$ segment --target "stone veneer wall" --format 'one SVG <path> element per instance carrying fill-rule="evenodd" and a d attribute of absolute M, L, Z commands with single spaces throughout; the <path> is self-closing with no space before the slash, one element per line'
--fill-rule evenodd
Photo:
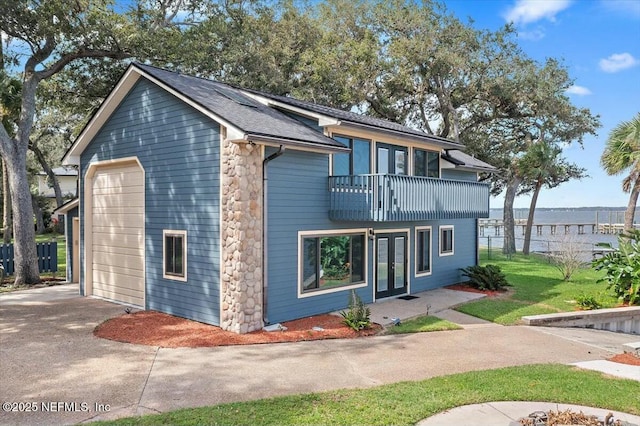
<path fill-rule="evenodd" d="M 224 138 L 222 142 L 221 157 L 221 251 L 222 255 L 221 270 L 221 319 L 220 324 L 222 329 L 239 333 L 245 333 L 261 329 L 263 325 L 262 296 L 262 163 L 261 147 L 255 145 L 231 143 Z"/>

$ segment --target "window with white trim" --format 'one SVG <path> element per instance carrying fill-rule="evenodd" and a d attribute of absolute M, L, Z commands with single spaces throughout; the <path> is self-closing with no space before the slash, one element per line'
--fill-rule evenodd
<path fill-rule="evenodd" d="M 441 226 L 439 229 L 440 238 L 439 239 L 440 241 L 439 245 L 440 249 L 439 252 L 440 256 L 454 255 L 454 226 Z"/>
<path fill-rule="evenodd" d="M 183 281 L 187 281 L 187 232 L 183 230 L 163 230 L 163 278 Z"/>
<path fill-rule="evenodd" d="M 416 237 L 415 241 L 416 247 L 415 251 L 416 255 L 416 276 L 427 275 L 431 273 L 431 227 L 416 227 Z"/>
<path fill-rule="evenodd" d="M 312 235 L 301 235 L 300 272 L 300 293 L 311 293 L 366 283 L 365 267 L 366 269 L 366 237 L 364 233 L 356 234 Z"/>

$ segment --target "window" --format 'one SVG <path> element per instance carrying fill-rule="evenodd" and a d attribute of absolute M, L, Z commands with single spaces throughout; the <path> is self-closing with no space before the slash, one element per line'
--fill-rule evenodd
<path fill-rule="evenodd" d="M 416 276 L 427 275 L 431 273 L 431 227 L 425 227 L 421 228 L 416 228 Z"/>
<path fill-rule="evenodd" d="M 333 136 L 333 139 L 352 149 L 351 153 L 346 153 L 334 154 L 333 159 L 333 176 L 356 175 L 371 174 L 370 157 L 370 140 L 351 138 L 343 136 Z"/>
<path fill-rule="evenodd" d="M 408 173 L 407 161 L 408 155 L 408 148 L 400 146 L 385 144 L 387 143 L 377 143 L 377 173 L 382 174 L 407 175 Z"/>
<path fill-rule="evenodd" d="M 454 255 L 454 233 L 453 226 L 440 226 L 440 256 L 450 255 Z"/>
<path fill-rule="evenodd" d="M 310 235 L 301 236 L 301 294 L 319 292 L 325 290 L 329 291 L 357 284 L 364 284 L 366 280 L 365 272 L 366 264 L 366 239 L 364 233 L 345 235 L 324 235 L 320 236 Z"/>
<path fill-rule="evenodd" d="M 186 249 L 187 241 L 187 236 L 186 231 L 163 230 L 163 278 L 185 281 L 187 280 L 187 253 Z"/>
<path fill-rule="evenodd" d="M 434 151 L 430 151 L 419 149 L 414 149 L 414 176 L 418 176 L 438 178 L 440 177 L 439 168 L 439 153 Z"/>

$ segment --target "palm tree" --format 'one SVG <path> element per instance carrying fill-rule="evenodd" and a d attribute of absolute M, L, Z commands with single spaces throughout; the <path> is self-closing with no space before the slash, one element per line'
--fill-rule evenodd
<path fill-rule="evenodd" d="M 629 230 L 633 229 L 633 225 L 636 206 L 640 192 L 640 112 L 630 121 L 626 121 L 622 122 L 612 130 L 606 143 L 604 152 L 601 157 L 601 163 L 608 175 L 616 175 L 624 173 L 628 171 L 629 174 L 622 180 L 622 187 L 625 192 L 630 193 L 630 199 L 625 214 L 625 230 Z"/>

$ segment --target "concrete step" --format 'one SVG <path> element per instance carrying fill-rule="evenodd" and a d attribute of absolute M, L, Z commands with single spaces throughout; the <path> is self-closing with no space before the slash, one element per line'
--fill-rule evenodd
<path fill-rule="evenodd" d="M 560 327 L 578 327 L 612 331 L 630 334 L 640 334 L 640 307 L 630 307 L 603 309 L 552 314 L 528 316 L 521 318 L 526 325 L 537 326 Z"/>

